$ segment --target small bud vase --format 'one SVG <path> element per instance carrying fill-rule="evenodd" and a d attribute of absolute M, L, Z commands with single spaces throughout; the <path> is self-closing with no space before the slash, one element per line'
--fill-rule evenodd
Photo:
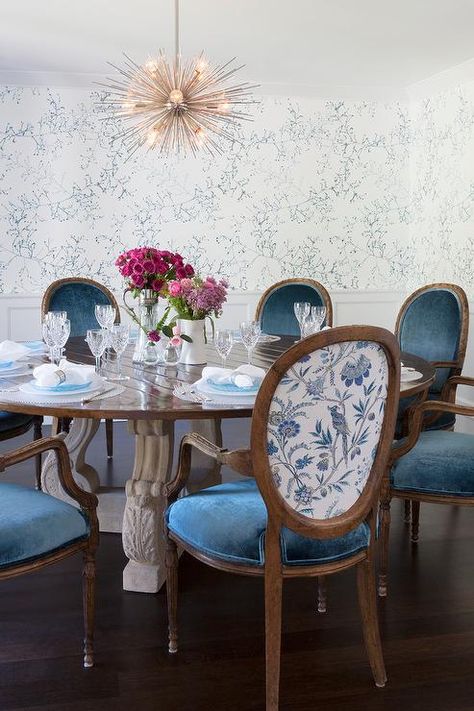
<path fill-rule="evenodd" d="M 187 335 L 192 339 L 192 343 L 184 340 L 183 339 L 179 363 L 187 365 L 197 365 L 207 363 L 205 335 L 205 319 L 200 320 L 180 319 L 177 322 L 181 335 Z"/>

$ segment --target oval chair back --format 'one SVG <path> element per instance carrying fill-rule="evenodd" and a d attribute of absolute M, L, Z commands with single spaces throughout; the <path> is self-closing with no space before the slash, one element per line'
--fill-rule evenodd
<path fill-rule="evenodd" d="M 116 323 L 120 323 L 120 314 L 117 302 L 114 296 L 107 287 L 91 279 L 75 277 L 57 280 L 48 286 L 44 294 L 41 307 L 42 318 L 49 310 L 67 311 L 71 324 L 71 337 L 85 335 L 88 329 L 100 328 L 95 317 L 95 304 L 111 304 L 116 310 Z"/>
<path fill-rule="evenodd" d="M 400 368 L 399 348 L 394 335 L 385 329 L 366 326 L 344 326 L 319 333 L 298 343 L 283 354 L 266 375 L 257 397 L 252 420 L 251 447 L 254 473 L 269 513 L 266 546 L 276 545 L 279 559 L 279 530 L 284 526 L 302 535 L 317 538 L 329 538 L 340 536 L 357 527 L 377 506 L 379 488 L 392 443 L 398 407 Z M 270 529 L 275 535 L 267 536 Z"/>
<path fill-rule="evenodd" d="M 263 332 L 274 335 L 288 335 L 299 337 L 300 333 L 298 322 L 294 313 L 293 303 L 298 302 L 310 302 L 313 306 L 326 306 L 326 318 L 322 325 L 332 326 L 333 311 L 330 295 L 323 285 L 313 279 L 289 279 L 275 283 L 264 292 L 256 308 L 255 319 L 259 321 Z"/>
<path fill-rule="evenodd" d="M 409 296 L 400 309 L 395 328 L 395 332 L 402 350 L 423 358 L 437 367 L 437 374 L 429 393 L 439 394 L 448 378 L 461 373 L 464 362 L 467 344 L 469 320 L 469 309 L 466 294 L 460 286 L 453 284 L 436 283 L 422 287 Z"/>

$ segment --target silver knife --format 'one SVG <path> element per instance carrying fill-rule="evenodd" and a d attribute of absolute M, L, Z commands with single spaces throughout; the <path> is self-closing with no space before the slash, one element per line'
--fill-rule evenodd
<path fill-rule="evenodd" d="M 102 397 L 108 393 L 112 392 L 116 389 L 115 386 L 114 387 L 104 390 L 96 394 L 89 398 L 81 400 L 81 404 L 87 404 L 96 399 Z"/>

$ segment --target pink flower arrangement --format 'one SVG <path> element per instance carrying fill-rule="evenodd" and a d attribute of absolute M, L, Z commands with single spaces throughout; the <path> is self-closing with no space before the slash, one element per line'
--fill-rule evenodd
<path fill-rule="evenodd" d="M 201 278 L 197 276 L 187 275 L 180 279 L 171 280 L 167 286 L 167 298 L 176 311 L 179 318 L 194 320 L 203 319 L 207 316 L 219 317 L 222 312 L 222 308 L 227 298 L 228 281 L 222 279 L 218 281 L 212 277 Z"/>
<path fill-rule="evenodd" d="M 118 256 L 115 263 L 120 273 L 126 280 L 128 286 L 136 297 L 142 289 L 150 289 L 161 295 L 165 290 L 166 283 L 171 280 L 182 279 L 194 276 L 194 269 L 190 264 L 186 264 L 180 254 L 171 252 L 167 250 L 159 250 L 153 247 L 139 247 L 127 251 Z"/>

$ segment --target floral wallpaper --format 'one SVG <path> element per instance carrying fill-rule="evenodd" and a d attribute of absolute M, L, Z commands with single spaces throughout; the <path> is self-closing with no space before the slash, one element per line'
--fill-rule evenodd
<path fill-rule="evenodd" d="M 253 111 L 255 119 L 237 130 L 234 142 L 222 156 L 179 159 L 142 151 L 127 161 L 121 145 L 111 141 L 117 126 L 100 111 L 100 93 L 83 89 L 5 88 L 0 89 L 0 292 L 41 293 L 52 279 L 74 275 L 90 276 L 118 289 L 121 283 L 112 262 L 121 249 L 146 243 L 183 252 L 203 272 L 216 273 L 228 278 L 235 289 L 262 289 L 277 279 L 294 276 L 309 276 L 321 280 L 327 287 L 354 289 L 399 287 L 401 282 L 419 279 L 419 249 L 409 231 L 414 220 L 410 184 L 410 155 L 413 139 L 413 119 L 404 103 L 328 101 L 274 97 L 263 97 Z M 429 214 L 429 196 L 418 197 L 426 212 L 426 230 L 435 215 Z M 423 135 L 421 124 L 418 136 L 421 156 Z"/>

